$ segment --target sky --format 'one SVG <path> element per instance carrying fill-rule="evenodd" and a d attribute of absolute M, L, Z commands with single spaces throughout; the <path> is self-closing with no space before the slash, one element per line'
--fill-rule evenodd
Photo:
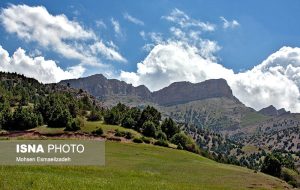
<path fill-rule="evenodd" d="M 82 1 L 77 0 L 63 1 L 40 1 L 0 1 L 0 71 L 15 72 L 34 78 L 43 83 L 51 83 L 66 79 L 83 77 L 99 73 L 103 74 L 109 78 L 116 78 L 132 84 L 136 86 L 144 84 L 152 91 L 158 90 L 176 81 L 189 81 L 194 83 L 215 78 L 225 78 L 232 89 L 234 95 L 244 103 L 258 110 L 269 105 L 273 105 L 278 108 L 285 108 L 293 112 L 300 112 L 300 37 L 300 1 L 294 0 L 262 1 L 258 0 L 246 1 L 233 0 L 229 2 L 224 0 L 212 0 L 208 1 L 196 0 L 183 1 L 177 0 L 155 0 L 151 1 L 141 0 L 128 0 L 100 1 L 96 0 Z"/>

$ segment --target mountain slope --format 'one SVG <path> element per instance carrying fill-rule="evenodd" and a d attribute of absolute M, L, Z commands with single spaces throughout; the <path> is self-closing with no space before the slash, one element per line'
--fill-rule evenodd
<path fill-rule="evenodd" d="M 2 166 L 0 169 L 0 186 L 4 189 L 40 189 L 41 186 L 45 189 L 128 189 L 132 190 L 137 189 L 164 189 L 169 190 L 195 189 L 220 190 L 265 189 L 290 189 L 288 184 L 276 178 L 260 173 L 255 173 L 251 170 L 244 168 L 230 165 L 220 164 L 200 156 L 188 152 L 141 144 L 134 144 L 110 142 L 106 142 L 106 165 L 102 167 L 81 167 L 59 166 Z"/>

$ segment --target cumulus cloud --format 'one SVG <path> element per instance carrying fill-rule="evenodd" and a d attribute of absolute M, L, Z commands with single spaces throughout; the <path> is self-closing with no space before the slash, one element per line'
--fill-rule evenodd
<path fill-rule="evenodd" d="M 231 28 L 232 28 L 232 29 L 237 27 L 241 25 L 238 23 L 239 22 L 235 20 L 229 21 L 224 17 L 222 16 L 219 18 L 221 19 L 223 23 L 223 27 L 224 29 Z"/>
<path fill-rule="evenodd" d="M 206 22 L 206 23 L 189 17 L 187 14 L 180 10 L 176 8 L 174 9 L 173 9 L 169 15 L 161 17 L 166 20 L 174 23 L 178 25 L 183 28 L 195 27 L 204 31 L 213 31 L 215 30 L 215 26 L 213 24 Z"/>
<path fill-rule="evenodd" d="M 15 72 L 21 74 L 23 74 L 28 77 L 34 78 L 43 83 L 49 83 L 58 82 L 64 79 L 77 78 L 82 76 L 85 71 L 83 67 L 79 65 L 68 68 L 64 70 L 58 66 L 53 60 L 45 60 L 45 58 L 41 56 L 35 57 L 31 57 L 26 54 L 25 50 L 18 48 L 10 57 L 8 52 L 0 46 L 0 70 L 6 72 Z"/>
<path fill-rule="evenodd" d="M 137 72 L 128 72 L 122 71 L 120 77 L 121 79 L 131 83 L 135 86 L 145 84 L 153 91 L 158 90 L 174 82 L 179 81 L 201 82 L 208 79 L 223 78 L 227 80 L 232 89 L 235 96 L 248 106 L 250 106 L 256 109 L 260 109 L 269 105 L 273 105 L 279 108 L 283 107 L 294 112 L 300 112 L 300 95 L 299 91 L 300 87 L 300 48 L 283 47 L 277 52 L 269 56 L 264 62 L 250 70 L 239 73 L 235 73 L 230 69 L 226 68 L 214 61 L 204 57 L 199 54 L 197 48 L 181 42 L 168 42 L 170 43 L 156 45 L 150 52 L 148 56 L 141 62 L 137 64 Z"/>
<path fill-rule="evenodd" d="M 112 51 L 120 57 L 120 53 L 104 44 L 103 51 L 99 51 L 97 55 L 92 53 L 91 48 L 93 45 L 101 42 L 99 38 L 92 30 L 84 28 L 82 25 L 75 21 L 69 20 L 64 14 L 58 15 L 51 15 L 44 6 L 36 6 L 32 7 L 25 5 L 11 5 L 1 10 L 0 19 L 1 22 L 7 32 L 16 34 L 21 39 L 31 42 L 37 42 L 42 47 L 49 49 L 58 53 L 66 58 L 79 60 L 83 64 L 98 65 L 102 65 L 101 58 L 106 59 L 107 51 Z M 124 60 L 126 58 L 114 60 L 117 61 Z M 111 59 L 111 55 L 107 58 Z"/>
<path fill-rule="evenodd" d="M 128 21 L 137 25 L 139 25 L 143 26 L 144 24 L 144 22 L 139 19 L 134 17 L 127 13 L 124 13 L 123 15 L 124 19 L 128 20 Z"/>
<path fill-rule="evenodd" d="M 174 82 L 181 81 L 200 82 L 210 79 L 225 78 L 232 89 L 235 96 L 248 106 L 258 109 L 271 105 L 281 108 L 283 107 L 294 112 L 300 112 L 300 95 L 299 91 L 300 87 L 300 48 L 284 47 L 271 55 L 264 61 L 252 69 L 242 72 L 236 73 L 232 70 L 225 67 L 218 63 L 218 59 L 215 55 L 220 48 L 217 42 L 202 38 L 201 32 L 193 29 L 187 28 L 186 20 L 194 20 L 181 11 L 177 10 L 173 10 L 170 18 L 165 18 L 173 22 L 179 15 L 184 19 L 177 19 L 181 24 L 170 27 L 171 36 L 165 39 L 161 36 L 160 40 L 152 39 L 152 47 L 148 44 L 149 53 L 144 60 L 137 64 L 137 72 L 131 72 L 121 71 L 119 78 L 136 86 L 144 83 L 150 90 L 155 91 L 167 86 Z M 141 33 L 143 38 L 151 38 L 148 32 Z"/>

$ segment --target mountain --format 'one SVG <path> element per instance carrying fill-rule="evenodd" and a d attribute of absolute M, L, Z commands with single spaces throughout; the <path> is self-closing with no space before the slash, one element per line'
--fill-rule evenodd
<path fill-rule="evenodd" d="M 171 117 L 178 122 L 183 123 L 192 124 L 196 126 L 216 130 L 214 131 L 222 132 L 226 131 L 226 134 L 230 134 L 234 131 L 250 124 L 268 119 L 268 117 L 256 112 L 254 109 L 247 107 L 234 96 L 230 87 L 224 79 L 213 79 L 198 83 L 184 82 L 175 82 L 164 88 L 154 92 L 150 92 L 145 86 L 141 86 L 135 87 L 122 81 L 114 79 L 108 79 L 100 74 L 84 78 L 61 81 L 60 84 L 67 85 L 74 88 L 80 88 L 85 90 L 102 100 L 104 105 L 110 107 L 120 102 L 130 106 L 141 106 L 150 105 L 154 106 L 162 112 L 164 117 Z"/>
<path fill-rule="evenodd" d="M 151 93 L 148 88 L 143 85 L 136 87 L 135 87 L 130 84 L 125 83 L 125 82 L 114 79 L 108 79 L 101 74 L 97 74 L 88 77 L 76 79 L 65 80 L 60 82 L 60 84 L 65 85 L 67 85 L 74 88 L 83 89 L 87 91 L 94 96 L 99 98 L 102 99 L 106 99 L 112 96 L 134 96 L 147 100 L 151 98 Z"/>
<path fill-rule="evenodd" d="M 278 116 L 286 113 L 290 113 L 291 112 L 287 112 L 284 108 L 282 108 L 278 110 L 272 105 L 269 106 L 260 110 L 259 109 L 259 113 L 260 113 L 267 116 Z"/>
<path fill-rule="evenodd" d="M 127 103 L 123 101 L 127 99 L 128 103 L 136 101 L 137 105 L 142 102 L 147 102 L 157 104 L 163 106 L 168 106 L 175 105 L 197 100 L 201 100 L 209 98 L 224 97 L 231 99 L 237 99 L 233 96 L 232 92 L 225 79 L 213 79 L 205 81 L 200 83 L 180 82 L 176 82 L 160 90 L 151 93 L 147 87 L 143 85 L 136 87 L 126 83 L 126 82 L 115 79 L 108 79 L 101 74 L 97 74 L 88 77 L 77 79 L 65 80 L 60 82 L 60 84 L 69 86 L 73 88 L 83 89 L 85 90 L 94 96 L 106 102 L 106 105 L 115 104 L 119 102 Z"/>
<path fill-rule="evenodd" d="M 158 91 L 152 93 L 152 100 L 160 105 L 167 106 L 180 104 L 189 102 L 197 100 L 201 100 L 209 98 L 225 97 L 231 99 L 235 99 L 235 97 L 233 96 L 231 88 L 227 84 L 226 80 L 222 79 L 212 79 L 200 83 L 182 82 L 176 82 Z"/>

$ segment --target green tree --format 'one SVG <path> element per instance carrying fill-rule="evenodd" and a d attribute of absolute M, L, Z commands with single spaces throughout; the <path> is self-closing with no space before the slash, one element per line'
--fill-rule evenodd
<path fill-rule="evenodd" d="M 107 110 L 104 116 L 104 122 L 108 124 L 117 125 L 121 124 L 120 123 L 120 114 L 118 110 L 113 108 L 111 110 Z"/>
<path fill-rule="evenodd" d="M 130 116 L 127 117 L 125 116 L 122 121 L 121 124 L 122 127 L 127 128 L 135 128 L 135 127 L 137 123 L 134 119 L 130 118 L 132 117 Z"/>
<path fill-rule="evenodd" d="M 101 113 L 100 111 L 96 111 L 94 108 L 89 115 L 88 118 L 89 121 L 101 121 L 102 118 Z"/>
<path fill-rule="evenodd" d="M 187 149 L 190 143 L 191 145 L 193 141 L 185 134 L 182 132 L 180 133 L 178 133 L 174 135 L 171 139 L 171 142 L 177 145 L 181 144 L 180 145 L 184 148 L 182 149 Z"/>
<path fill-rule="evenodd" d="M 20 107 L 17 108 L 13 114 L 13 116 L 9 128 L 11 130 L 25 130 L 37 127 L 38 125 L 38 116 L 34 113 L 32 108 L 25 108 L 20 106 Z"/>
<path fill-rule="evenodd" d="M 179 132 L 179 129 L 174 121 L 170 118 L 166 118 L 162 123 L 161 127 L 162 131 L 166 134 L 168 139 L 169 139 L 174 135 Z"/>
<path fill-rule="evenodd" d="M 261 172 L 274 176 L 279 177 L 281 173 L 282 165 L 278 159 L 271 154 L 268 154 L 265 158 L 261 168 Z"/>
<path fill-rule="evenodd" d="M 155 137 L 156 131 L 156 129 L 154 123 L 151 121 L 147 121 L 143 124 L 142 128 L 143 128 L 142 134 L 143 132 L 143 135 L 150 137 Z"/>
<path fill-rule="evenodd" d="M 146 121 L 150 121 L 154 124 L 157 129 L 160 123 L 161 117 L 161 113 L 153 107 L 152 106 L 148 106 L 142 111 L 141 116 L 138 122 L 138 128 L 141 128 Z"/>

